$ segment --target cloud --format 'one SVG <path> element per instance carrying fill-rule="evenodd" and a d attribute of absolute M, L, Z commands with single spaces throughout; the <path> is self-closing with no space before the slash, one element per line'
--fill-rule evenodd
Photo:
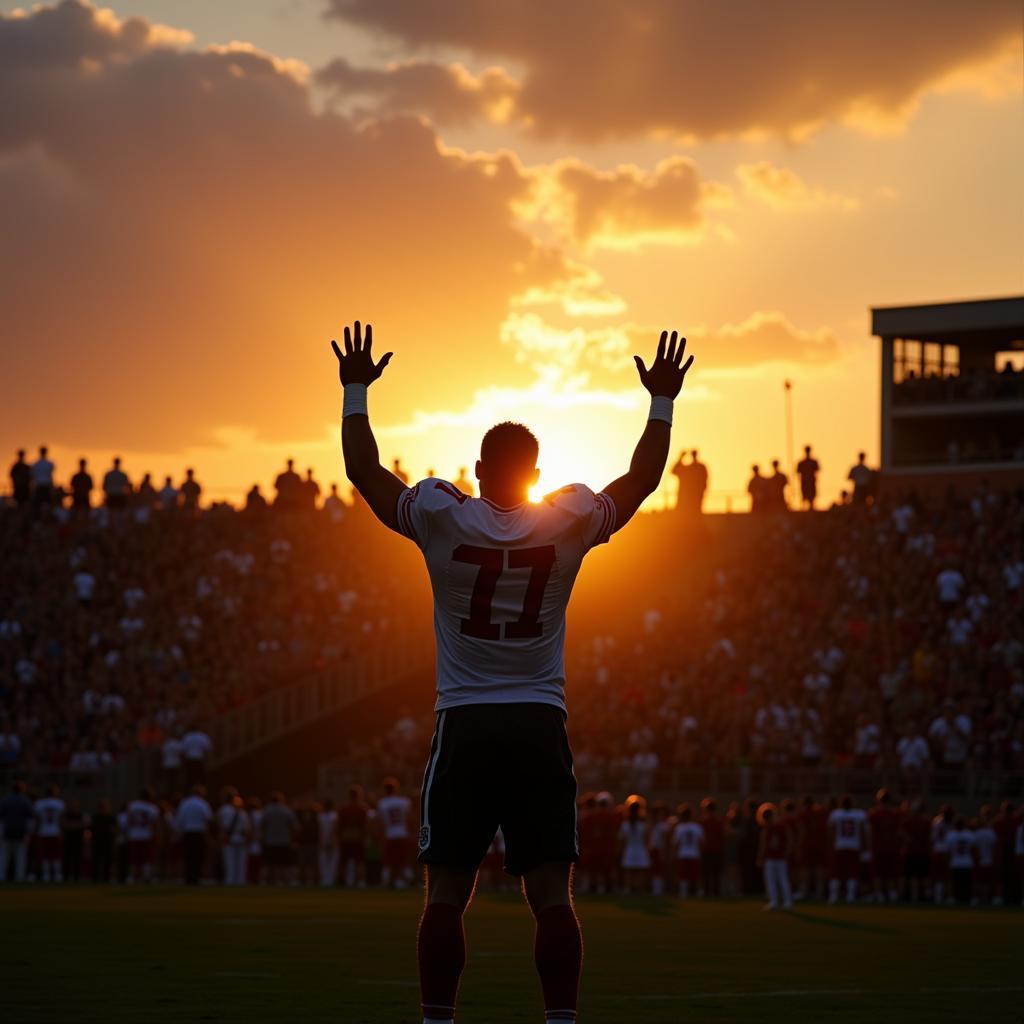
<path fill-rule="evenodd" d="M 571 390 L 592 387 L 611 391 L 634 383 L 633 353 L 649 360 L 662 329 L 678 330 L 686 336 L 689 350 L 695 357 L 698 378 L 706 374 L 719 377 L 757 371 L 770 364 L 789 364 L 809 367 L 829 365 L 840 357 L 838 337 L 827 327 L 807 331 L 796 326 L 780 311 L 756 311 L 740 322 L 723 324 L 714 329 L 699 326 L 690 328 L 683 324 L 647 325 L 630 322 L 611 325 L 558 327 L 534 312 L 512 312 L 502 326 L 502 341 L 515 351 L 517 360 L 534 368 L 541 379 L 559 383 Z"/>
<path fill-rule="evenodd" d="M 747 195 L 757 199 L 776 209 L 813 209 L 825 207 L 834 207 L 849 211 L 857 209 L 860 203 L 856 198 L 826 191 L 821 188 L 808 186 L 798 174 L 791 169 L 777 167 L 765 159 L 756 163 L 740 165 L 735 171 Z"/>
<path fill-rule="evenodd" d="M 727 186 L 702 180 L 694 163 L 687 158 L 675 156 L 661 161 L 649 172 L 632 165 L 622 165 L 611 171 L 600 171 L 576 159 L 564 159 L 550 166 L 534 170 L 536 188 L 533 194 L 533 213 L 537 218 L 554 223 L 566 238 L 586 248 L 632 248 L 651 243 L 674 244 L 700 241 L 708 228 L 707 211 L 731 204 L 733 194 Z"/>
<path fill-rule="evenodd" d="M 1013 95 L 1019 88 L 1019 76 L 992 70 L 1019 59 L 1021 33 L 1020 0 L 901 0 L 832 0 L 816 4 L 807 0 L 736 0 L 727 4 L 700 0 L 566 0 L 554 5 L 542 0 L 327 0 L 327 14 L 399 40 L 411 51 L 441 62 L 449 52 L 507 61 L 520 87 L 505 91 L 506 117 L 516 116 L 542 137 L 561 136 L 590 141 L 650 135 L 712 138 L 760 131 L 798 138 L 828 121 L 845 120 L 876 131 L 904 123 L 923 93 L 931 89 L 968 88 L 986 95 Z"/>
<path fill-rule="evenodd" d="M 510 387 L 534 379 L 497 342 L 512 295 L 569 290 L 581 274 L 524 229 L 513 209 L 534 188 L 531 178 L 510 155 L 468 154 L 442 148 L 431 127 L 406 116 L 358 126 L 344 116 L 315 109 L 302 67 L 240 45 L 183 50 L 186 35 L 69 0 L 58 6 L 0 18 L 0 275 L 5 285 L 0 373 L 8 385 L 0 411 L 0 432 L 6 438 L 154 450 L 209 443 L 225 425 L 274 439 L 311 435 L 336 413 L 338 380 L 327 341 L 348 321 L 372 316 L 380 344 L 396 348 L 386 400 L 399 408 L 459 400 L 465 377 L 452 367 L 473 365 L 474 375 L 496 374 Z"/>
<path fill-rule="evenodd" d="M 482 118 L 498 123 L 506 122 L 513 110 L 519 85 L 500 67 L 489 67 L 476 77 L 458 63 L 446 65 L 420 60 L 391 64 L 384 68 L 357 68 L 341 57 L 316 72 L 316 83 L 330 90 L 339 101 L 351 104 L 352 113 L 360 117 L 407 113 L 422 114 L 438 125 L 460 125 Z M 356 103 L 360 98 L 372 103 L 361 107 Z"/>

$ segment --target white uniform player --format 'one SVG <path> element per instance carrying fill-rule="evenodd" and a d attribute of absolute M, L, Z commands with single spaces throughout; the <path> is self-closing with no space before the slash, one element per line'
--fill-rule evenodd
<path fill-rule="evenodd" d="M 691 820 L 682 820 L 673 829 L 671 844 L 676 863 L 679 896 L 684 899 L 699 889 L 701 873 L 700 871 L 702 850 L 705 838 L 704 829 L 700 824 Z"/>
<path fill-rule="evenodd" d="M 145 796 L 130 802 L 126 811 L 125 828 L 128 847 L 128 872 L 126 880 L 130 883 L 140 878 L 146 881 L 151 881 L 154 857 L 155 827 L 161 816 L 160 808 Z"/>
<path fill-rule="evenodd" d="M 48 796 L 36 800 L 33 806 L 35 833 L 37 837 L 41 876 L 44 882 L 54 881 L 58 882 L 62 881 L 62 822 L 65 809 L 65 804 L 54 787 Z"/>
<path fill-rule="evenodd" d="M 849 798 L 844 798 L 843 804 L 830 812 L 828 822 L 832 835 L 834 855 L 833 860 L 834 867 L 833 876 L 829 882 L 829 904 L 835 904 L 838 900 L 840 883 L 845 882 L 846 902 L 854 902 L 857 897 L 857 890 L 860 873 L 861 854 L 868 850 L 868 817 L 863 809 L 853 807 Z"/>
<path fill-rule="evenodd" d="M 564 710 L 565 669 L 563 655 L 566 606 L 583 558 L 589 549 L 608 540 L 616 522 L 613 501 L 581 484 L 565 486 L 536 504 L 524 502 L 512 508 L 501 508 L 484 498 L 472 499 L 441 479 L 428 478 L 399 496 L 398 526 L 423 551 L 434 592 L 438 711 L 466 704 L 524 702 L 551 704 Z"/>
<path fill-rule="evenodd" d="M 389 786 L 390 791 L 377 802 L 377 818 L 383 833 L 382 870 L 382 885 L 390 885 L 393 879 L 397 887 L 403 887 L 412 880 L 412 870 L 410 862 L 410 828 L 411 802 L 409 798 L 398 793 L 393 787 Z"/>
<path fill-rule="evenodd" d="M 248 849 L 252 831 L 251 817 L 236 794 L 229 797 L 218 809 L 216 815 L 216 822 L 222 841 L 223 882 L 227 886 L 242 886 L 246 884 L 247 876 Z"/>
<path fill-rule="evenodd" d="M 319 849 L 318 853 L 321 886 L 330 887 L 336 883 L 339 863 L 338 826 L 338 814 L 329 800 L 318 814 Z"/>

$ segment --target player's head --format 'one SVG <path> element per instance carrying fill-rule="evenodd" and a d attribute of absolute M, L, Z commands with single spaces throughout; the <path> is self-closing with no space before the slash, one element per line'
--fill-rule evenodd
<path fill-rule="evenodd" d="M 843 810 L 849 810 L 853 808 L 854 804 L 853 797 L 847 793 L 841 798 L 840 805 Z"/>
<path fill-rule="evenodd" d="M 333 799 L 327 798 L 322 802 L 322 808 L 324 812 L 331 812 L 334 808 L 334 804 Z"/>
<path fill-rule="evenodd" d="M 152 794 L 151 790 L 147 787 L 143 787 L 139 793 L 139 799 L 143 801 L 150 802 L 152 801 Z"/>
<path fill-rule="evenodd" d="M 79 469 L 83 471 L 85 470 L 87 463 L 85 458 L 79 458 Z"/>
<path fill-rule="evenodd" d="M 386 795 L 393 795 L 397 793 L 399 789 L 399 783 L 396 777 L 389 777 L 384 780 L 383 785 L 384 791 Z"/>
<path fill-rule="evenodd" d="M 52 784 L 47 787 L 47 793 L 50 797 L 55 798 L 59 797 L 60 793 L 60 787 L 56 784 Z"/>
<path fill-rule="evenodd" d="M 717 803 L 715 799 L 709 796 L 704 798 L 701 802 L 700 807 L 705 814 L 712 815 L 716 813 L 717 809 Z"/>
<path fill-rule="evenodd" d="M 348 794 L 349 801 L 353 803 L 358 803 L 362 801 L 363 797 L 363 792 L 362 787 L 358 784 L 353 784 L 349 787 Z"/>
<path fill-rule="evenodd" d="M 883 787 L 876 792 L 876 802 L 881 805 L 887 805 L 891 802 L 891 797 L 888 790 Z"/>
<path fill-rule="evenodd" d="M 600 791 L 596 797 L 596 801 L 599 807 L 604 808 L 611 807 L 614 801 L 611 793 L 607 791 Z"/>
<path fill-rule="evenodd" d="M 981 824 L 986 824 L 992 818 L 992 810 L 991 805 L 983 805 L 978 812 L 978 819 Z"/>
<path fill-rule="evenodd" d="M 488 430 L 481 443 L 481 454 L 475 468 L 476 476 L 483 487 L 526 492 L 538 479 L 537 459 L 539 452 L 538 442 L 534 434 L 522 424 L 507 421 L 498 424 Z"/>
<path fill-rule="evenodd" d="M 811 446 L 809 445 L 805 445 L 804 450 L 806 456 L 810 458 L 811 450 Z"/>
<path fill-rule="evenodd" d="M 776 809 L 775 805 L 769 802 L 764 802 L 758 808 L 756 818 L 758 824 L 763 826 L 772 822 L 776 815 Z"/>
<path fill-rule="evenodd" d="M 680 822 L 689 822 L 692 817 L 692 811 L 691 806 L 687 803 L 681 803 L 677 809 L 677 816 Z"/>
<path fill-rule="evenodd" d="M 803 807 L 809 809 L 815 807 L 815 798 L 811 795 L 804 795 L 802 802 Z"/>
<path fill-rule="evenodd" d="M 646 808 L 646 801 L 641 795 L 633 794 L 628 797 L 625 804 L 628 817 L 632 820 L 637 820 L 645 816 Z"/>

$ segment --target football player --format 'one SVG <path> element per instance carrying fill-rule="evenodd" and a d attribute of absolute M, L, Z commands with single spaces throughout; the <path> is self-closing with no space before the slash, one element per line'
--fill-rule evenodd
<path fill-rule="evenodd" d="M 651 366 L 635 357 L 640 380 L 651 396 L 650 414 L 627 473 L 596 494 L 583 484 L 568 484 L 534 505 L 527 497 L 539 478 L 537 438 L 520 423 L 501 423 L 486 432 L 475 469 L 481 497 L 472 498 L 447 481 L 430 477 L 410 488 L 382 465 L 368 415 L 367 392 L 392 360 L 390 351 L 376 362 L 372 355 L 372 327 L 345 329 L 344 350 L 332 341 L 343 387 L 342 444 L 348 477 L 380 522 L 416 543 L 424 554 L 434 593 L 438 699 L 436 725 L 421 792 L 419 860 L 427 866 L 427 903 L 420 923 L 418 949 L 424 1021 L 451 1023 L 465 954 L 462 916 L 472 894 L 480 864 L 499 824 L 506 841 L 505 870 L 520 877 L 537 926 L 535 957 L 549 1021 L 574 1021 L 583 945 L 570 894 L 571 865 L 577 858 L 576 785 L 565 727 L 564 612 L 584 555 L 624 526 L 659 485 L 669 452 L 673 404 L 694 357 L 685 358 L 685 339 L 663 331 Z"/>

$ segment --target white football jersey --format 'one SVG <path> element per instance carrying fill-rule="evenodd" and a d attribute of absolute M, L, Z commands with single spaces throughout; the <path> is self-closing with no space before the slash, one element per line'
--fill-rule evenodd
<path fill-rule="evenodd" d="M 701 848 L 704 841 L 704 831 L 702 826 L 698 823 L 690 821 L 677 824 L 672 837 L 672 842 L 677 859 L 699 859 L 701 854 Z"/>
<path fill-rule="evenodd" d="M 148 841 L 153 839 L 154 833 L 154 826 L 160 817 L 160 810 L 156 805 L 146 800 L 138 799 L 130 802 L 127 811 L 126 830 L 128 841 Z"/>
<path fill-rule="evenodd" d="M 61 835 L 61 825 L 65 807 L 64 801 L 54 797 L 44 797 L 35 801 L 34 808 L 37 835 L 42 838 L 55 838 Z"/>
<path fill-rule="evenodd" d="M 834 828 L 834 849 L 839 850 L 860 850 L 863 843 L 864 834 L 863 830 L 867 820 L 866 812 L 859 808 L 846 809 L 836 808 L 830 812 L 828 821 Z"/>
<path fill-rule="evenodd" d="M 505 509 L 484 498 L 471 498 L 444 480 L 429 478 L 400 493 L 397 510 L 399 529 L 422 549 L 433 588 L 436 644 L 437 710 L 468 704 L 520 702 L 546 703 L 565 709 L 564 635 L 566 606 L 584 555 L 594 546 L 607 541 L 615 527 L 616 513 L 612 498 L 577 483 L 564 487 L 536 503 L 525 502 Z"/>
<path fill-rule="evenodd" d="M 407 797 L 396 794 L 385 796 L 378 801 L 377 810 L 384 829 L 384 835 L 386 839 L 408 838 L 409 832 L 409 818 L 411 810 L 411 800 Z"/>

